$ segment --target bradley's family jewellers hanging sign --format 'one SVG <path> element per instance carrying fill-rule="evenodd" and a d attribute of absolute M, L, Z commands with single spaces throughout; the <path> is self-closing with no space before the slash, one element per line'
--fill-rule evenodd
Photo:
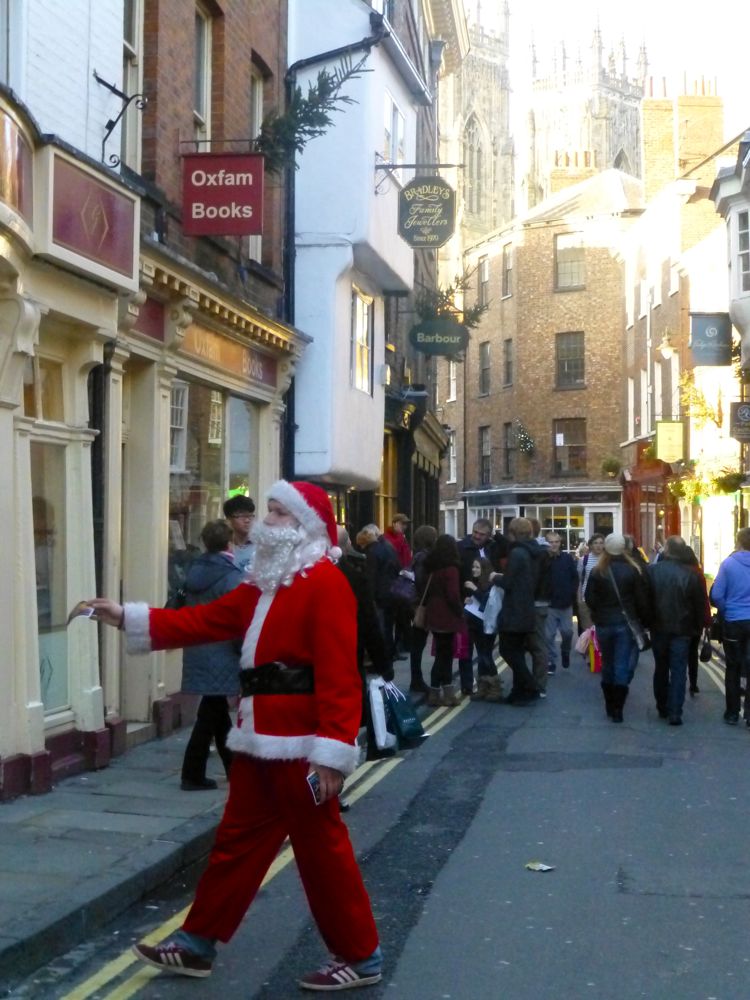
<path fill-rule="evenodd" d="M 183 230 L 186 235 L 256 235 L 262 233 L 263 211 L 263 156 L 259 154 L 237 153 L 200 153 L 184 155 L 183 160 Z"/>
<path fill-rule="evenodd" d="M 412 249 L 435 249 L 443 246 L 453 235 L 455 224 L 456 204 L 455 191 L 440 177 L 414 177 L 406 184 L 399 194 L 398 211 L 398 233 Z"/>

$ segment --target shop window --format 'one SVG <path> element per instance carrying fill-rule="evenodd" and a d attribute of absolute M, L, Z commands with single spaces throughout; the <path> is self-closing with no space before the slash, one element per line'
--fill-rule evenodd
<path fill-rule="evenodd" d="M 750 213 L 746 210 L 737 213 L 738 237 L 738 260 L 739 292 L 750 292 Z"/>
<path fill-rule="evenodd" d="M 24 414 L 29 417 L 48 422 L 64 422 L 63 372 L 62 364 L 53 360 L 36 356 L 27 358 L 24 373 Z"/>
<path fill-rule="evenodd" d="M 124 0 L 123 9 L 123 92 L 130 97 L 143 92 L 142 57 L 143 15 L 142 0 Z M 140 110 L 131 105 L 126 111 L 121 120 L 121 158 L 123 163 L 136 172 L 140 171 L 140 144 L 142 116 Z"/>
<path fill-rule="evenodd" d="M 365 295 L 355 288 L 352 293 L 351 356 L 351 382 L 353 387 L 371 394 L 373 390 L 372 361 L 374 328 L 374 298 Z"/>
<path fill-rule="evenodd" d="M 556 336 L 556 388 L 582 388 L 585 384 L 584 332 L 560 332 Z"/>
<path fill-rule="evenodd" d="M 189 388 L 186 383 L 176 382 L 172 384 L 170 407 L 170 470 L 177 472 L 185 470 L 187 438 L 187 412 L 189 396 Z"/>
<path fill-rule="evenodd" d="M 585 539 L 585 527 L 584 508 L 580 506 L 566 505 L 546 505 L 542 506 L 526 506 L 523 511 L 523 516 L 539 520 L 543 536 L 550 531 L 554 531 L 561 536 L 561 546 L 564 551 L 575 551 L 580 543 Z"/>
<path fill-rule="evenodd" d="M 210 137 L 211 78 L 212 60 L 212 36 L 210 15 L 201 5 L 197 5 L 195 11 L 194 64 L 194 92 L 193 107 L 194 137 L 196 142 L 207 141 Z"/>
<path fill-rule="evenodd" d="M 503 246 L 502 253 L 502 296 L 507 297 L 512 295 L 512 244 L 508 243 Z"/>
<path fill-rule="evenodd" d="M 480 483 L 484 485 L 491 483 L 491 451 L 490 426 L 483 426 L 479 428 L 479 461 Z"/>
<path fill-rule="evenodd" d="M 485 395 L 489 394 L 491 381 L 490 356 L 490 341 L 484 341 L 479 344 L 479 395 Z"/>
<path fill-rule="evenodd" d="M 33 525 L 41 696 L 46 714 L 69 708 L 70 703 L 66 621 L 67 617 L 67 576 L 65 447 L 55 444 L 33 441 L 30 445 Z"/>
<path fill-rule="evenodd" d="M 564 290 L 579 289 L 585 287 L 585 250 L 581 233 L 558 234 L 555 238 L 555 289 L 559 291 Z"/>
<path fill-rule="evenodd" d="M 187 567 L 192 559 L 200 550 L 200 533 L 206 522 L 223 518 L 223 504 L 227 497 L 236 493 L 254 496 L 253 461 L 255 424 L 251 403 L 200 384 L 175 381 L 172 388 L 170 458 L 169 537 L 168 580 L 171 594 L 182 585 Z"/>
<path fill-rule="evenodd" d="M 221 446 L 223 441 L 223 410 L 224 406 L 222 393 L 217 391 L 211 391 L 208 433 L 208 445 Z"/>
<path fill-rule="evenodd" d="M 554 420 L 553 425 L 554 457 L 554 475 L 559 476 L 586 475 L 586 420 L 581 418 Z"/>

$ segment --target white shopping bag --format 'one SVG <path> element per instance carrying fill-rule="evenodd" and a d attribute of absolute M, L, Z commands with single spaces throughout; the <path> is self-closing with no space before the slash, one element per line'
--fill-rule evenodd
<path fill-rule="evenodd" d="M 381 676 L 370 676 L 367 683 L 369 703 L 375 741 L 377 748 L 383 750 L 395 748 L 397 744 L 397 736 L 387 728 L 384 694 L 386 683 Z"/>
<path fill-rule="evenodd" d="M 492 585 L 489 596 L 485 606 L 484 613 L 483 632 L 488 635 L 494 635 L 497 631 L 498 617 L 502 608 L 504 592 L 500 586 Z"/>

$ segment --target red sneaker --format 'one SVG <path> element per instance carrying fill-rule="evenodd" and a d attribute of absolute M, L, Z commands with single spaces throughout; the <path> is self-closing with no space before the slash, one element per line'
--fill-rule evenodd
<path fill-rule="evenodd" d="M 319 991 L 335 991 L 373 985 L 381 981 L 382 975 L 380 971 L 368 974 L 359 973 L 347 963 L 339 960 L 333 959 L 316 971 L 311 973 L 299 980 L 299 986 L 305 989 Z"/>
<path fill-rule="evenodd" d="M 180 975 L 195 977 L 206 977 L 210 975 L 212 968 L 212 961 L 203 958 L 173 942 L 168 942 L 154 947 L 139 943 L 132 946 L 132 950 L 136 957 L 145 963 L 153 967 Z"/>

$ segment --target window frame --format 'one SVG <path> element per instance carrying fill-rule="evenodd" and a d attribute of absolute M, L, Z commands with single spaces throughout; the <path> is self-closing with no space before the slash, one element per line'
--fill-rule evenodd
<path fill-rule="evenodd" d="M 503 342 L 503 387 L 513 386 L 513 338 L 505 338 Z"/>
<path fill-rule="evenodd" d="M 568 390 L 585 388 L 585 331 L 561 331 L 555 334 L 555 388 L 559 390 Z M 565 338 L 569 338 L 571 344 L 578 344 L 579 348 L 574 354 L 572 349 L 564 351 Z M 576 374 L 576 369 L 580 369 L 580 376 Z"/>
<path fill-rule="evenodd" d="M 555 234 L 554 239 L 554 287 L 556 292 L 564 292 L 585 289 L 586 285 L 586 259 L 583 233 L 578 231 Z M 570 257 L 562 257 L 566 253 Z"/>
<path fill-rule="evenodd" d="M 503 423 L 503 470 L 505 476 L 511 478 L 515 475 L 516 459 L 516 438 L 512 422 Z"/>
<path fill-rule="evenodd" d="M 0 83 L 10 86 L 11 53 L 10 50 L 10 0 L 0 0 Z"/>
<path fill-rule="evenodd" d="M 373 395 L 374 313 L 374 297 L 367 294 L 357 287 L 352 285 L 350 347 L 350 384 L 352 388 Z M 360 325 L 360 317 L 366 321 Z"/>
<path fill-rule="evenodd" d="M 457 483 L 457 461 L 456 438 L 456 430 L 451 430 L 447 432 L 448 444 L 447 453 L 448 459 L 448 463 L 446 483 Z"/>
<path fill-rule="evenodd" d="M 750 210 L 744 209 L 737 212 L 737 244 L 736 255 L 737 293 L 741 295 L 750 291 Z"/>
<path fill-rule="evenodd" d="M 564 478 L 585 477 L 587 473 L 587 425 L 586 418 L 570 417 L 553 419 L 552 436 L 552 452 L 553 466 L 552 475 L 556 478 Z M 566 431 L 574 428 L 584 432 L 576 436 L 578 439 L 565 443 L 564 438 Z M 575 464 L 570 461 L 571 453 L 570 449 L 580 449 L 582 456 Z M 561 455 L 560 449 L 566 449 L 565 457 L 568 460 L 564 463 L 560 461 Z M 563 442 L 558 442 L 559 435 L 563 435 Z"/>
<path fill-rule="evenodd" d="M 194 138 L 197 143 L 206 142 L 211 138 L 212 61 L 212 19 L 210 13 L 201 3 L 195 5 L 195 13 L 193 105 Z"/>
<path fill-rule="evenodd" d="M 445 402 L 454 402 L 457 398 L 457 363 L 454 359 L 449 359 L 448 364 L 448 394 Z"/>
<path fill-rule="evenodd" d="M 143 8 L 143 0 L 123 0 L 123 51 L 122 88 L 124 93 L 130 97 L 143 92 L 143 62 L 142 58 L 144 17 Z M 142 126 L 142 114 L 131 106 L 126 111 L 122 119 L 120 139 L 121 149 L 120 155 L 122 163 L 138 174 L 141 168 Z"/>
<path fill-rule="evenodd" d="M 485 396 L 489 395 L 491 387 L 491 342 L 487 340 L 479 343 L 478 348 L 479 357 L 478 364 L 479 383 L 478 388 L 478 392 L 479 396 Z"/>
<path fill-rule="evenodd" d="M 512 284 L 513 256 L 513 247 L 512 243 L 507 243 L 503 245 L 502 252 L 502 297 L 507 298 L 511 296 L 513 291 Z"/>
<path fill-rule="evenodd" d="M 478 285 L 477 304 L 480 306 L 487 306 L 489 302 L 489 289 L 490 271 L 489 256 L 484 256 L 479 259 L 478 266 Z"/>
<path fill-rule="evenodd" d="M 170 388 L 170 430 L 169 469 L 170 473 L 181 473 L 186 471 L 189 394 L 190 384 L 182 379 L 174 379 Z M 181 415 L 181 422 L 177 423 L 174 419 L 176 415 Z M 176 397 L 179 393 L 180 401 L 176 404 Z"/>
<path fill-rule="evenodd" d="M 386 163 L 406 163 L 406 118 L 398 103 L 390 92 L 386 89 L 384 107 L 384 138 L 382 154 Z"/>
<path fill-rule="evenodd" d="M 483 425 L 478 427 L 478 454 L 479 480 L 481 485 L 487 485 L 491 483 L 491 429 L 490 425 Z"/>

